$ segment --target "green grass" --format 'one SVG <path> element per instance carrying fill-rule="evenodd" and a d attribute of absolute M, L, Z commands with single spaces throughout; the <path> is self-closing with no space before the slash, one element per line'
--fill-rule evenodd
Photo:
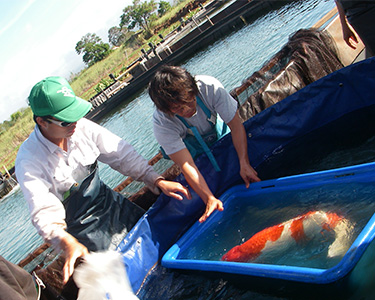
<path fill-rule="evenodd" d="M 94 96 L 96 93 L 95 88 L 103 78 L 109 81 L 109 74 L 113 74 L 116 76 L 120 75 L 129 64 L 140 56 L 140 49 L 135 50 L 130 48 L 126 48 L 122 46 L 113 51 L 108 57 L 92 66 L 82 71 L 78 77 L 71 83 L 71 85 L 76 94 L 80 97 L 87 100 Z"/>
<path fill-rule="evenodd" d="M 164 15 L 160 18 L 159 18 L 151 24 L 154 27 L 161 26 L 159 25 L 163 24 L 173 17 L 184 7 L 190 2 L 193 2 L 190 0 L 185 0 L 181 2 L 176 6 L 174 7 Z"/>
<path fill-rule="evenodd" d="M 19 117 L 12 127 L 7 130 L 1 132 L 0 137 L 0 160 L 1 172 L 4 173 L 4 167 L 8 170 L 12 168 L 14 164 L 17 153 L 20 146 L 23 142 L 29 135 L 34 128 L 35 124 L 32 118 L 32 112 L 30 108 L 28 108 L 24 110 L 23 109 L 21 117 Z"/>

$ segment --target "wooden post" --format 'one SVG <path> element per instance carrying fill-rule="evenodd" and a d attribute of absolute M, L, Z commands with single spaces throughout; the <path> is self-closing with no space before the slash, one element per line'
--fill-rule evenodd
<path fill-rule="evenodd" d="M 8 175 L 10 179 L 11 176 L 10 174 L 4 165 L 3 166 L 3 167 L 7 175 L 7 177 Z"/>

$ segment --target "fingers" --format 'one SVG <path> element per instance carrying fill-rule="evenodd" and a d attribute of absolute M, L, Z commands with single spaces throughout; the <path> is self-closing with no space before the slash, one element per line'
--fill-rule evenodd
<path fill-rule="evenodd" d="M 208 216 L 206 213 L 204 214 L 200 217 L 199 222 L 202 223 L 206 221 L 208 217 Z"/>
<path fill-rule="evenodd" d="M 168 191 L 166 194 L 178 200 L 183 200 L 183 197 L 185 197 L 190 200 L 192 198 L 191 195 L 191 194 L 188 188 L 183 186 L 180 184 L 177 185 L 172 191 Z"/>
<path fill-rule="evenodd" d="M 68 234 L 62 238 L 61 243 L 62 248 L 64 252 L 65 257 L 65 261 L 63 269 L 63 280 L 64 284 L 67 283 L 70 277 L 73 273 L 76 260 L 80 257 L 84 257 L 88 252 L 87 248 L 83 245 L 78 242 L 75 238 Z"/>
<path fill-rule="evenodd" d="M 179 194 L 171 192 L 171 193 L 168 194 L 168 196 L 169 196 L 180 201 L 183 200 L 183 196 L 182 196 Z"/>
<path fill-rule="evenodd" d="M 349 35 L 344 37 L 344 39 L 346 43 L 350 48 L 355 49 L 356 49 L 356 44 L 358 44 L 358 40 L 355 34 L 353 34 L 353 33 Z"/>
<path fill-rule="evenodd" d="M 181 185 L 182 189 L 183 187 L 183 191 L 182 193 L 186 198 L 190 200 L 192 197 L 189 189 L 186 185 L 186 187 Z"/>
<path fill-rule="evenodd" d="M 63 270 L 63 282 L 65 285 L 68 281 L 71 275 L 73 274 L 75 262 L 78 257 L 75 256 L 70 259 L 67 258 L 64 265 Z"/>
<path fill-rule="evenodd" d="M 250 183 L 262 181 L 261 180 L 257 175 L 257 173 L 254 169 L 253 171 L 248 172 L 244 174 L 240 174 L 243 179 L 245 183 L 246 188 L 249 188 L 250 184 Z"/>
<path fill-rule="evenodd" d="M 209 216 L 210 216 L 215 209 L 209 208 L 211 209 L 206 208 L 206 210 L 204 214 L 203 214 L 199 220 L 200 223 L 202 223 L 206 221 Z"/>
<path fill-rule="evenodd" d="M 349 47 L 353 49 L 356 49 L 356 45 L 354 44 L 352 40 L 350 40 L 350 39 L 346 42 Z"/>
<path fill-rule="evenodd" d="M 160 180 L 158 183 L 159 188 L 160 187 L 164 194 L 165 194 L 178 200 L 182 200 L 184 196 L 188 199 L 191 199 L 191 195 L 189 189 L 186 187 L 177 182 L 168 181 L 164 180 Z"/>
<path fill-rule="evenodd" d="M 258 182 L 262 180 L 258 177 L 258 175 L 257 171 L 253 168 L 251 166 L 252 173 L 251 171 L 250 181 L 253 182 Z"/>
<path fill-rule="evenodd" d="M 74 267 L 74 262 L 73 265 L 69 259 L 69 261 L 67 260 L 64 265 L 63 270 L 63 284 L 66 284 L 68 281 L 70 277 L 73 273 Z"/>
<path fill-rule="evenodd" d="M 249 177 L 247 177 L 243 178 L 243 179 L 245 183 L 246 188 L 249 188 L 250 184 L 250 182 L 248 178 Z"/>
<path fill-rule="evenodd" d="M 213 203 L 209 203 L 206 205 L 206 209 L 204 214 L 200 217 L 199 222 L 201 223 L 207 220 L 208 217 L 216 210 L 223 211 L 224 209 L 222 202 L 219 200 L 217 200 Z"/>
<path fill-rule="evenodd" d="M 262 180 L 257 176 L 253 176 L 250 181 L 253 182 L 259 182 Z"/>
<path fill-rule="evenodd" d="M 220 201 L 219 201 L 217 209 L 220 211 L 223 211 L 224 210 L 223 203 Z"/>

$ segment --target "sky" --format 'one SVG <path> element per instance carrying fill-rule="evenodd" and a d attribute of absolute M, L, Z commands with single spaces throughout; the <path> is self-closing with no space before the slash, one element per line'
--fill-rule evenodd
<path fill-rule="evenodd" d="M 27 98 L 33 85 L 48 76 L 62 76 L 69 80 L 70 75 L 77 72 L 85 67 L 82 60 L 82 55 L 78 55 L 75 51 L 76 44 L 86 33 L 96 33 L 104 42 L 108 43 L 108 31 L 111 27 L 119 25 L 122 11 L 125 7 L 132 4 L 132 0 L 108 0 L 104 1 L 96 0 L 0 0 L 0 89 L 0 123 L 10 119 L 11 114 L 28 105 Z"/>

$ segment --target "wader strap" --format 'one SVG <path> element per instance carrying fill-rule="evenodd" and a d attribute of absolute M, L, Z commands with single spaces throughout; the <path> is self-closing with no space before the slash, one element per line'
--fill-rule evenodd
<path fill-rule="evenodd" d="M 192 131 L 194 136 L 197 140 L 208 157 L 215 170 L 215 171 L 220 172 L 221 170 L 215 158 L 206 143 L 203 139 L 201 135 L 198 131 L 196 127 L 194 126 L 189 125 L 186 120 L 182 117 L 178 115 L 176 115 L 177 118 L 181 120 L 186 127 Z M 212 124 L 212 128 L 213 127 L 215 126 L 215 122 L 211 118 L 211 112 L 203 102 L 199 96 L 197 95 L 196 97 L 197 103 L 201 108 L 203 110 L 207 117 L 207 121 Z M 224 133 L 224 126 L 227 126 L 224 122 L 223 131 Z"/>
<path fill-rule="evenodd" d="M 195 126 L 191 126 L 190 128 L 194 134 L 195 137 L 198 141 L 204 150 L 208 157 L 215 170 L 215 171 L 220 172 L 221 170 L 215 158 L 200 134 Z"/>
<path fill-rule="evenodd" d="M 211 123 L 213 125 L 215 125 L 215 118 L 211 119 L 211 114 L 212 116 L 211 112 L 203 102 L 199 96 L 197 95 L 196 97 L 197 103 L 204 112 L 205 113 L 207 117 L 207 121 Z"/>
<path fill-rule="evenodd" d="M 217 127 L 218 136 L 218 140 L 224 135 L 227 133 L 228 133 L 228 127 L 226 123 L 222 121 L 222 120 L 218 114 L 216 118 L 212 118 L 211 113 L 211 112 L 204 103 L 199 96 L 196 96 L 197 102 L 198 104 L 205 113 L 207 117 L 207 121 L 211 123 L 213 125 Z M 219 121 L 219 119 L 222 127 L 220 133 L 218 130 Z"/>

